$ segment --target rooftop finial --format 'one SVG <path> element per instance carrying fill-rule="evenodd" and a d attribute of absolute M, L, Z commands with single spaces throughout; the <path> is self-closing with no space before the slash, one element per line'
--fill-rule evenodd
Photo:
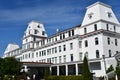
<path fill-rule="evenodd" d="M 59 31 L 58 27 L 56 30 L 57 34 Z"/>

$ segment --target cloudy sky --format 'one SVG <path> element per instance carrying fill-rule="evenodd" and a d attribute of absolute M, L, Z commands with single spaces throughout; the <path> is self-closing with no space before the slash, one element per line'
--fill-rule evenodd
<path fill-rule="evenodd" d="M 23 34 L 27 27 L 28 23 L 32 20 L 41 21 L 39 22 L 43 23 L 46 29 L 47 33 L 49 36 L 55 33 L 57 28 L 59 28 L 62 32 L 62 30 L 67 29 L 71 27 L 73 27 L 82 23 L 83 18 L 86 10 L 86 7 L 98 1 L 96 0 L 0 0 L 0 56 L 2 56 L 6 47 L 7 47 L 8 43 L 14 43 L 18 44 L 21 48 Z M 120 0 L 98 0 L 112 6 L 112 8 L 115 14 L 119 21 L 120 21 Z"/>

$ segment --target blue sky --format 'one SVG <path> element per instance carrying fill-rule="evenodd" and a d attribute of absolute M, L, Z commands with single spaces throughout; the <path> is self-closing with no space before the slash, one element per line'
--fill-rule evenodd
<path fill-rule="evenodd" d="M 23 34 L 26 29 L 28 24 L 31 20 L 35 20 L 39 21 L 44 24 L 44 25 L 46 29 L 47 33 L 49 36 L 55 33 L 57 28 L 59 28 L 62 32 L 62 30 L 67 29 L 71 27 L 73 27 L 82 23 L 83 18 L 86 10 L 86 7 L 98 1 L 96 0 L 0 0 L 0 56 L 2 56 L 5 49 L 9 43 L 16 43 L 21 46 L 22 42 L 22 40 Z M 112 8 L 115 14 L 119 21 L 120 21 L 120 0 L 98 0 L 112 6 Z"/>

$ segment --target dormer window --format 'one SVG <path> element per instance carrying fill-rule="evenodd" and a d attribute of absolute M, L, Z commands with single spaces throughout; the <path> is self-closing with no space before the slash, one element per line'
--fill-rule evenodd
<path fill-rule="evenodd" d="M 34 34 L 37 34 L 38 32 L 38 30 L 34 30 Z"/>
<path fill-rule="evenodd" d="M 40 25 L 36 26 L 39 28 L 40 28 Z"/>
<path fill-rule="evenodd" d="M 112 17 L 112 13 L 107 11 L 106 11 L 108 18 L 111 18 Z"/>
<path fill-rule="evenodd" d="M 90 20 L 93 16 L 93 13 L 89 13 L 88 16 Z"/>
<path fill-rule="evenodd" d="M 108 12 L 108 17 L 111 18 L 112 17 L 112 13 Z"/>
<path fill-rule="evenodd" d="M 45 31 L 42 31 L 42 35 L 45 35 Z"/>

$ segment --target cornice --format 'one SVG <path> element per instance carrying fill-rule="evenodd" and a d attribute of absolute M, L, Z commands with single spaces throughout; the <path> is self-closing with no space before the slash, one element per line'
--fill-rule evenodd
<path fill-rule="evenodd" d="M 91 23 L 81 26 L 82 27 L 86 27 L 90 25 L 94 24 L 98 22 L 102 22 L 112 24 L 118 26 L 120 26 L 120 24 L 119 24 L 112 22 L 101 19 L 96 21 L 95 21 Z"/>

